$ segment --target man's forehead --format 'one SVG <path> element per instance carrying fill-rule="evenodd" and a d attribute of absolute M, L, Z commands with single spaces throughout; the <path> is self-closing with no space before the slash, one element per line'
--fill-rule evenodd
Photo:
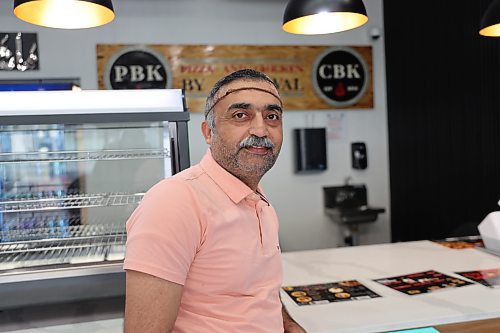
<path fill-rule="evenodd" d="M 269 82 L 263 80 L 249 79 L 237 79 L 239 80 L 235 80 L 224 86 L 220 88 L 219 94 L 224 92 L 228 90 L 241 88 L 246 87 L 254 87 L 267 89 L 277 93 L 277 91 L 274 85 Z"/>
<path fill-rule="evenodd" d="M 260 80 L 237 80 L 221 88 L 217 94 L 216 94 L 214 99 L 216 104 L 227 96 L 234 93 L 241 91 L 252 90 L 264 92 L 269 94 L 273 96 L 282 104 L 282 102 L 278 92 L 275 86 L 270 83 L 266 81 Z"/>

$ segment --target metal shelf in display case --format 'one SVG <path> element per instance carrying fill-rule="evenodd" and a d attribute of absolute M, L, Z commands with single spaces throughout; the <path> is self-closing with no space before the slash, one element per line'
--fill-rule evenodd
<path fill-rule="evenodd" d="M 59 210 L 66 209 L 74 209 L 95 207 L 114 206 L 137 204 L 141 200 L 145 193 L 101 193 L 99 194 L 83 194 L 55 197 L 44 197 L 29 199 L 27 199 L 0 201 L 0 213 L 32 212 L 37 211 Z"/>
<path fill-rule="evenodd" d="M 98 160 L 111 160 L 134 159 L 149 159 L 170 157 L 168 150 L 138 149 L 121 150 L 116 149 L 112 150 L 92 151 L 59 151 L 42 153 L 38 152 L 10 153 L 0 153 L 0 163 L 15 163 L 38 162 L 60 162 L 75 161 Z"/>

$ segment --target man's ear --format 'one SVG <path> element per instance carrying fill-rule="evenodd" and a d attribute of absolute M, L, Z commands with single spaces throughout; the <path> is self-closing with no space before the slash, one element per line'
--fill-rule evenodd
<path fill-rule="evenodd" d="M 201 130 L 207 144 L 210 145 L 211 143 L 212 135 L 212 131 L 208 125 L 206 121 L 203 121 L 201 125 Z"/>

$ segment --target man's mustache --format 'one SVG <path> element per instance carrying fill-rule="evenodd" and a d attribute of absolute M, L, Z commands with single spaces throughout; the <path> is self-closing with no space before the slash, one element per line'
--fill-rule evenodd
<path fill-rule="evenodd" d="M 275 147 L 275 146 L 268 137 L 259 137 L 252 135 L 251 136 L 247 138 L 240 142 L 240 148 L 258 147 L 271 148 L 271 149 Z"/>

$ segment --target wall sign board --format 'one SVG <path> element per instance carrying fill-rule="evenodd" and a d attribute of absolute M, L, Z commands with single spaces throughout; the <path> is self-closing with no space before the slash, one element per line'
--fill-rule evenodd
<path fill-rule="evenodd" d="M 11 32 L 0 32 L 0 70 L 5 71 L 14 71 L 39 70 L 39 59 L 38 50 L 37 33 L 23 33 L 19 32 L 15 33 Z"/>
<path fill-rule="evenodd" d="M 324 46 L 212 45 L 151 45 L 143 46 L 108 44 L 98 44 L 97 48 L 98 82 L 100 89 L 112 89 L 181 88 L 185 90 L 188 108 L 193 112 L 202 112 L 207 94 L 215 82 L 220 78 L 238 69 L 251 68 L 264 72 L 272 78 L 278 86 L 287 110 L 373 109 L 372 56 L 371 46 L 341 47 Z"/>
<path fill-rule="evenodd" d="M 363 57 L 353 49 L 332 48 L 325 51 L 317 58 L 313 68 L 313 75 L 312 82 L 316 92 L 327 104 L 339 107 L 353 105 L 363 97 L 368 84 L 368 67 L 364 61 Z"/>
<path fill-rule="evenodd" d="M 153 89 L 170 88 L 172 75 L 168 65 L 164 60 L 163 55 L 159 54 L 153 49 L 145 47 L 132 47 L 122 49 L 111 57 L 106 65 L 105 75 L 104 80 L 106 89 Z"/>

